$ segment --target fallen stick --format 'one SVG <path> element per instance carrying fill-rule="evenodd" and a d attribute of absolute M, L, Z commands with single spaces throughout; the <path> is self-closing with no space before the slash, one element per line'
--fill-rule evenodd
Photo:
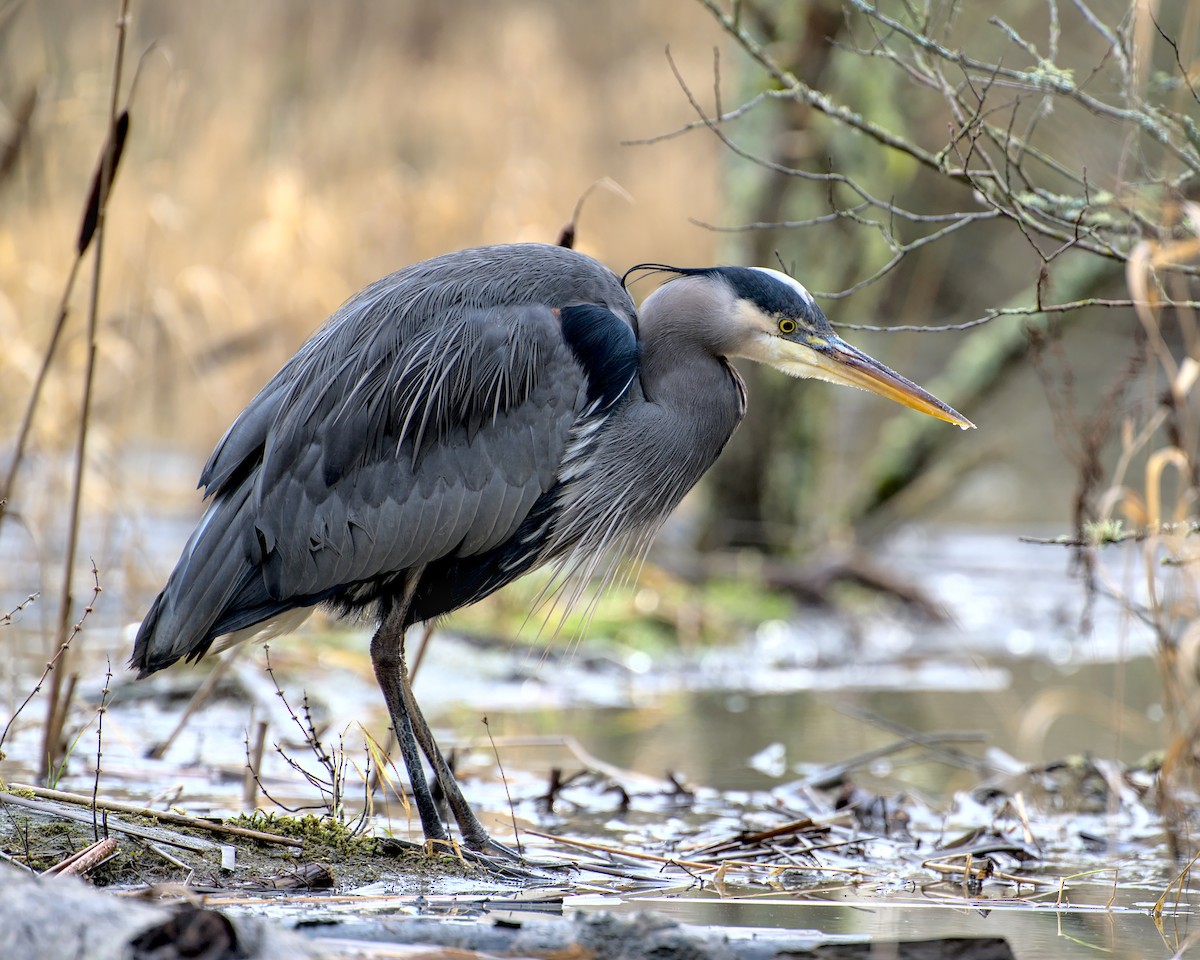
<path fill-rule="evenodd" d="M 924 734 L 905 733 L 903 739 L 856 755 L 840 763 L 815 771 L 800 781 L 807 786 L 823 790 L 827 790 L 839 785 L 848 773 L 881 759 L 911 748 L 923 748 L 943 762 L 970 768 L 973 763 L 977 769 L 982 762 L 971 758 L 964 760 L 961 752 L 945 748 L 944 744 L 987 742 L 986 734 L 966 732 Z M 876 718 L 866 718 L 847 708 L 838 708 L 852 717 L 874 723 Z"/>
<path fill-rule="evenodd" d="M 195 817 L 167 811 L 158 811 L 136 805 L 17 783 L 10 783 L 0 793 L 29 793 L 39 798 L 135 816 L 150 818 L 159 822 L 180 825 L 219 834 L 237 836 L 262 842 L 301 848 L 304 841 L 247 828 L 232 826 Z"/>
<path fill-rule="evenodd" d="M 59 874 L 68 875 L 82 875 L 113 856 L 118 848 L 118 841 L 113 837 L 109 837 L 90 845 L 70 856 L 44 871 L 42 876 Z"/>
<path fill-rule="evenodd" d="M 528 835 L 591 851 L 651 863 L 660 864 L 662 868 L 677 867 L 687 872 L 717 874 L 729 869 L 774 873 L 786 872 L 797 868 L 790 864 L 762 863 L 744 860 L 728 860 L 718 863 L 695 861 L 625 849 L 610 845 L 526 829 Z M 806 865 L 801 869 L 815 873 L 860 875 L 865 873 L 862 869 L 836 866 Z M 590 863 L 582 863 L 581 869 L 593 869 Z"/>
<path fill-rule="evenodd" d="M 106 830 L 125 834 L 147 840 L 154 840 L 202 854 L 216 848 L 217 844 L 207 839 L 190 837 L 163 827 L 146 827 L 122 822 L 115 817 L 105 817 L 104 826 Z M 48 817 L 75 821 L 93 827 L 93 817 L 89 812 L 72 810 L 63 804 L 48 800 L 35 799 L 17 794 L 0 792 L 0 806 L 11 804 L 29 809 Z"/>

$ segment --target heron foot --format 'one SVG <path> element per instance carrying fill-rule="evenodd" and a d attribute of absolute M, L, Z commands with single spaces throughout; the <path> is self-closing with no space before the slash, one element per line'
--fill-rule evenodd
<path fill-rule="evenodd" d="M 561 861 L 535 860 L 527 858 L 510 847 L 489 838 L 486 850 L 462 850 L 463 857 L 467 862 L 482 868 L 487 874 L 503 878 L 524 881 L 542 881 L 551 882 L 562 881 L 562 874 L 576 870 L 574 865 Z"/>
<path fill-rule="evenodd" d="M 560 881 L 563 874 L 577 869 L 575 865 L 566 861 L 528 858 L 517 849 L 493 838 L 485 833 L 483 841 L 478 847 L 467 846 L 454 840 L 426 840 L 424 846 L 427 853 L 443 853 L 451 855 L 468 864 L 479 868 L 489 875 L 504 879 L 527 881 Z"/>

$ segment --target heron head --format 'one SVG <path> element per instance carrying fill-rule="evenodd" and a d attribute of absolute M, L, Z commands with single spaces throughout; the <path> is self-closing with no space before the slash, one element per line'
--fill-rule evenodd
<path fill-rule="evenodd" d="M 808 290 L 801 283 L 781 272 L 766 268 L 723 267 L 701 268 L 656 268 L 676 273 L 684 284 L 689 277 L 710 285 L 708 293 L 720 301 L 720 309 L 708 319 L 721 325 L 721 352 L 730 357 L 740 357 L 767 364 L 795 377 L 818 379 L 866 390 L 967 430 L 975 425 L 924 389 L 843 340 L 836 333 Z"/>

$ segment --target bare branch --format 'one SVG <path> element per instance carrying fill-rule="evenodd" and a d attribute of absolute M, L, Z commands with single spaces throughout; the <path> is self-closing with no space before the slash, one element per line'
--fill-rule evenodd
<path fill-rule="evenodd" d="M 726 31 L 737 40 L 744 50 L 764 67 L 770 76 L 785 89 L 771 92 L 776 96 L 784 95 L 802 102 L 848 127 L 857 130 L 884 145 L 905 153 L 925 166 L 939 170 L 935 157 L 912 141 L 866 119 L 860 115 L 800 81 L 794 74 L 780 67 L 761 45 L 730 16 L 725 14 L 714 0 L 699 0 L 721 24 Z"/>
<path fill-rule="evenodd" d="M 652 145 L 684 135 L 698 129 L 708 128 L 714 124 L 721 124 L 740 119 L 766 100 L 770 94 L 766 91 L 759 93 L 738 107 L 726 113 L 719 113 L 714 117 L 692 121 L 674 130 L 649 137 L 630 139 L 621 141 L 621 146 L 637 146 Z"/>
<path fill-rule="evenodd" d="M 1151 110 L 1115 106 L 1086 93 L 1073 79 L 1069 71 L 1063 70 L 1047 59 L 1041 59 L 1034 70 L 1024 71 L 985 62 L 944 46 L 928 36 L 887 15 L 864 0 L 844 0 L 858 11 L 901 35 L 917 48 L 957 65 L 966 72 L 971 70 L 996 76 L 1028 90 L 1050 92 L 1078 103 L 1096 115 L 1127 123 L 1142 131 L 1166 149 L 1193 172 L 1200 173 L 1200 154 L 1191 144 L 1177 142 L 1173 124 L 1162 124 L 1159 113 Z M 711 0 L 700 0 L 708 6 Z"/>
<path fill-rule="evenodd" d="M 931 333 L 944 332 L 958 332 L 981 326 L 1002 317 L 1033 317 L 1046 314 L 1063 314 L 1087 308 L 1134 308 L 1147 305 L 1145 301 L 1133 299 L 1082 298 L 1076 300 L 1055 304 L 1034 304 L 1016 307 L 993 308 L 977 318 L 962 323 L 939 325 L 904 325 L 882 326 L 869 324 L 835 323 L 831 325 L 843 329 L 888 333 L 911 332 Z M 1200 309 L 1200 300 L 1159 300 L 1153 306 L 1191 309 Z"/>
<path fill-rule="evenodd" d="M 1082 82 L 1055 60 L 1063 45 L 1058 0 L 1046 0 L 1048 24 L 1043 47 L 997 15 L 989 19 L 1031 62 L 1027 67 L 987 61 L 955 47 L 952 38 L 959 4 L 939 8 L 898 0 L 899 20 L 874 0 L 843 0 L 848 15 L 843 39 L 833 41 L 840 52 L 885 62 L 915 89 L 936 92 L 949 114 L 946 141 L 933 151 L 895 126 L 885 127 L 812 87 L 778 62 L 745 26 L 747 6 L 739 4 L 736 17 L 723 12 L 718 0 L 698 0 L 777 86 L 760 97 L 805 104 L 837 124 L 907 156 L 942 179 L 972 191 L 953 213 L 918 214 L 878 195 L 867 175 L 851 175 L 832 158 L 824 170 L 805 168 L 765 156 L 736 142 L 726 116 L 709 117 L 672 63 L 678 81 L 698 118 L 687 129 L 705 126 L 735 155 L 774 174 L 827 183 L 829 213 L 805 218 L 756 221 L 742 226 L 699 225 L 724 232 L 807 228 L 839 221 L 870 230 L 885 242 L 891 255 L 841 290 L 824 296 L 842 298 L 887 276 L 907 254 L 976 222 L 1001 218 L 1011 221 L 1045 269 L 1069 249 L 1124 264 L 1137 244 L 1148 237 L 1162 243 L 1190 238 L 1190 226 L 1176 218 L 1146 215 L 1161 208 L 1163 193 L 1200 179 L 1200 127 L 1189 117 L 1138 99 L 1127 81 L 1133 70 L 1128 40 L 1098 19 L 1083 0 L 1071 0 L 1089 26 L 1103 38 L 1107 48 Z M 1125 154 L 1145 167 L 1136 180 L 1117 168 L 1104 189 L 1097 189 L 1075 155 L 1065 154 L 1042 133 L 1059 100 L 1080 107 L 1102 124 L 1120 123 L 1131 147 Z M 1146 166 L 1155 160 L 1139 144 L 1158 144 L 1185 168 L 1179 173 Z M 916 239 L 896 237 L 893 222 L 940 224 L 934 232 Z M 1187 260 L 1160 264 L 1159 272 L 1194 278 L 1200 266 Z M 1096 92 L 1101 74 L 1116 75 L 1115 83 L 1102 89 L 1120 91 L 1124 104 Z M 1179 72 L 1187 77 L 1176 51 Z M 746 106 L 763 107 L 761 98 Z"/>
<path fill-rule="evenodd" d="M 1164 31 L 1156 18 L 1152 20 L 1159 35 L 1172 49 L 1181 81 L 1190 92 L 1194 101 L 1200 103 L 1200 96 L 1192 82 L 1190 74 L 1181 59 L 1177 43 Z M 1183 122 L 1189 122 L 1190 118 L 1182 117 Z M 1195 142 L 1198 138 L 1192 135 L 1191 139 Z"/>
<path fill-rule="evenodd" d="M 1073 4 L 1083 17 L 1086 22 L 1106 41 L 1110 50 L 1118 62 L 1124 85 L 1127 86 L 1132 83 L 1132 73 L 1129 55 L 1120 36 L 1100 20 L 1087 5 L 1083 0 L 1072 0 Z"/>

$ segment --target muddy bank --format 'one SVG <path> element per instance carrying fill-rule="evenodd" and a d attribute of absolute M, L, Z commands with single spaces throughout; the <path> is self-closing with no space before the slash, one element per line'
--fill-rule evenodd
<path fill-rule="evenodd" d="M 86 957 L 90 960 L 236 960 L 418 956 L 428 958 L 512 957 L 591 960 L 768 960 L 779 957 L 836 960 L 875 956 L 884 948 L 889 956 L 915 960 L 1006 960 L 1015 956 L 1003 938 L 956 938 L 888 943 L 829 939 L 809 934 L 784 933 L 732 936 L 726 931 L 690 927 L 647 912 L 626 920 L 606 914 L 515 919 L 511 913 L 470 918 L 426 917 L 347 922 L 302 920 L 294 928 L 234 912 L 208 909 L 195 902 L 166 905 L 105 893 L 71 877 L 39 877 L 0 865 L 0 957 L 49 959 Z M 400 946 L 424 949 L 399 952 Z"/>
<path fill-rule="evenodd" d="M 88 960 L 172 960 L 189 956 L 198 960 L 233 960 L 236 956 L 261 960 L 287 960 L 321 956 L 321 951 L 299 935 L 274 924 L 249 916 L 230 916 L 188 905 L 169 906 L 108 894 L 72 877 L 42 877 L 0 864 L 0 957 L 45 960 L 84 958 Z"/>

